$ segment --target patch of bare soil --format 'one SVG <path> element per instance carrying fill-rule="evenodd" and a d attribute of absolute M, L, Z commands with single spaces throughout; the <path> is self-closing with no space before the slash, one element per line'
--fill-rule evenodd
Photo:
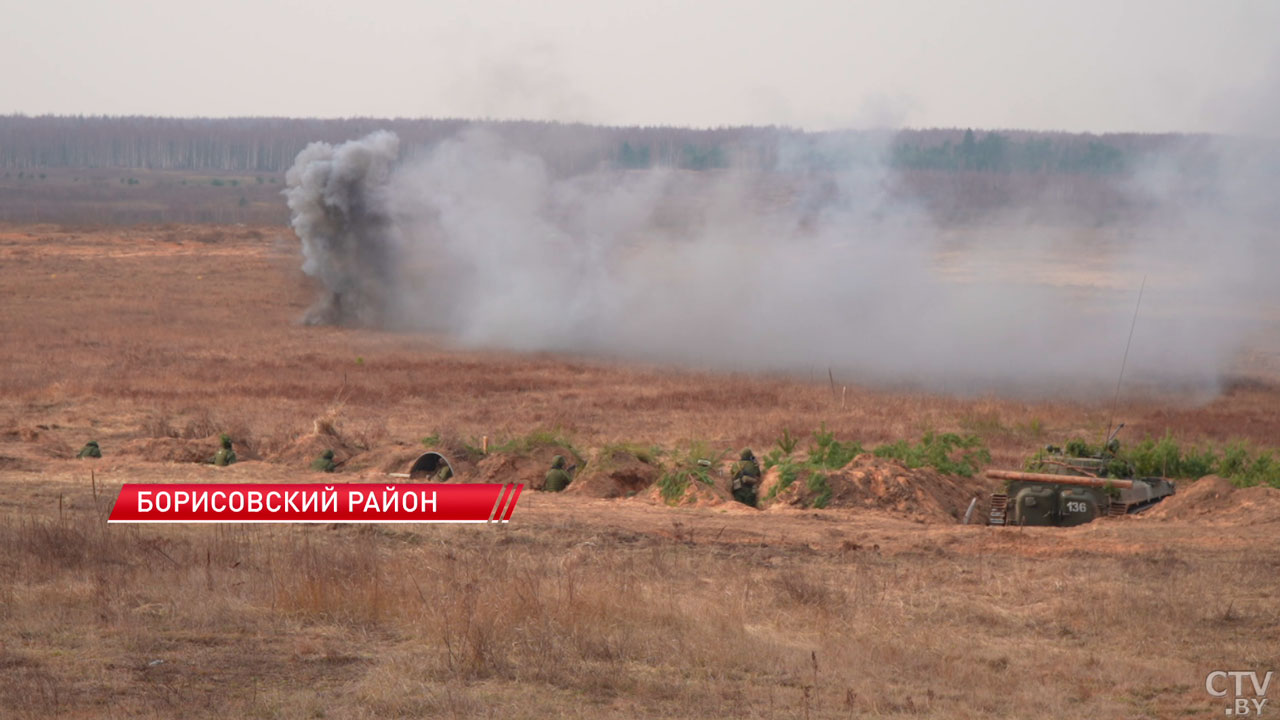
<path fill-rule="evenodd" d="M 863 453 L 839 470 L 817 474 L 825 477 L 825 484 L 810 470 L 802 470 L 791 484 L 784 487 L 777 467 L 765 473 L 759 493 L 763 506 L 811 507 L 823 497 L 827 498 L 825 508 L 876 509 L 912 519 L 936 522 L 955 522 L 960 520 L 972 499 L 978 497 L 980 502 L 992 489 L 986 480 L 945 475 L 929 468 L 909 469 L 894 461 Z"/>
<path fill-rule="evenodd" d="M 1280 521 L 1280 490 L 1267 487 L 1236 488 L 1229 480 L 1216 476 L 1207 476 L 1184 487 L 1180 487 L 1176 493 L 1140 516 L 1158 520 L 1185 520 L 1216 521 L 1236 523 L 1268 523 Z"/>

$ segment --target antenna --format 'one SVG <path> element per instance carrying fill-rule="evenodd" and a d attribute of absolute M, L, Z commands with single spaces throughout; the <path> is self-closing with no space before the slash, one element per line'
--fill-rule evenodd
<path fill-rule="evenodd" d="M 1110 443 L 1112 426 L 1114 422 L 1120 390 L 1134 331 L 1147 277 L 1144 273 L 1137 301 L 1125 350 L 1113 400 L 1113 404 L 1107 430 L 1107 438 L 1104 442 L 1104 451 L 1106 445 Z"/>

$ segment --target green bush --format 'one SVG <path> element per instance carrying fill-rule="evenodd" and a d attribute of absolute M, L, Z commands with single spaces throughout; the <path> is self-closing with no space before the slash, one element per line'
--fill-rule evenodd
<path fill-rule="evenodd" d="M 608 458 L 617 453 L 628 454 L 645 464 L 656 465 L 663 451 L 658 445 L 646 446 L 638 443 L 626 442 L 621 442 L 605 445 L 598 451 L 597 456 L 603 458 Z"/>
<path fill-rule="evenodd" d="M 842 443 L 834 439 L 834 434 L 825 430 L 825 423 L 822 428 L 814 433 L 814 445 L 810 447 L 808 462 L 814 468 L 833 470 L 841 468 L 848 464 L 854 457 L 864 452 L 862 447 L 858 442 Z"/>
<path fill-rule="evenodd" d="M 939 434 L 929 432 L 924 435 L 919 443 L 914 445 L 904 440 L 880 446 L 873 451 L 877 457 L 895 459 L 910 468 L 930 466 L 942 473 L 970 477 L 975 474 L 980 463 L 989 463 L 991 459 L 989 452 L 976 435 L 962 436 L 953 433 Z"/>
<path fill-rule="evenodd" d="M 1217 472 L 1225 477 L 1234 477 L 1244 473 L 1249 464 L 1248 450 L 1242 442 L 1237 441 L 1229 444 L 1225 448 L 1222 457 L 1217 464 Z"/>
<path fill-rule="evenodd" d="M 781 492 L 790 487 L 797 479 L 800 471 L 803 469 L 803 465 L 792 458 L 788 457 L 783 457 L 776 465 L 779 470 L 779 482 L 773 486 L 767 495 L 765 500 L 772 500 Z"/>
<path fill-rule="evenodd" d="M 715 484 L 710 474 L 733 451 L 729 449 L 715 450 L 707 441 L 688 441 L 687 447 L 675 456 L 675 469 L 686 473 L 692 479 L 707 485 Z"/>
<path fill-rule="evenodd" d="M 1276 461 L 1272 450 L 1251 451 L 1247 444 L 1238 440 L 1227 443 L 1219 451 L 1208 445 L 1200 447 L 1181 446 L 1168 430 L 1163 437 L 1156 439 L 1150 437 L 1120 450 L 1107 464 L 1107 476 L 1114 478 L 1139 477 L 1163 477 L 1193 479 L 1215 474 L 1228 479 L 1240 487 L 1267 485 L 1280 488 L 1280 464 Z M 1083 440 L 1073 439 L 1064 448 L 1067 457 L 1096 457 L 1100 455 L 1100 448 L 1091 446 Z M 1044 462 L 1050 456 L 1042 450 L 1027 461 L 1027 470 L 1045 470 Z"/>
<path fill-rule="evenodd" d="M 784 455 L 791 455 L 798 445 L 798 438 L 792 437 L 788 429 L 784 428 L 782 434 L 776 441 L 778 448 Z"/>
<path fill-rule="evenodd" d="M 1065 455 L 1072 457 L 1092 457 L 1098 454 L 1099 450 L 1089 445 L 1085 440 L 1077 438 L 1072 438 L 1065 444 Z"/>
<path fill-rule="evenodd" d="M 1136 475 L 1141 477 L 1152 476 L 1183 477 L 1181 449 L 1169 432 L 1157 442 L 1148 438 L 1120 454 L 1131 463 Z"/>
<path fill-rule="evenodd" d="M 809 491 L 815 495 L 812 501 L 812 507 L 820 509 L 825 507 L 829 504 L 833 491 L 825 475 L 818 473 L 814 473 L 809 476 L 806 482 Z"/>
<path fill-rule="evenodd" d="M 688 474 L 682 471 L 671 471 L 662 475 L 657 483 L 662 499 L 668 504 L 674 504 L 683 496 L 689 485 L 690 480 Z"/>
<path fill-rule="evenodd" d="M 570 437 L 561 428 L 539 429 L 522 436 L 511 438 L 499 443 L 491 444 L 490 452 L 526 454 L 536 449 L 546 447 L 556 447 L 568 449 L 574 455 L 574 462 L 581 462 L 581 456 L 576 450 Z"/>

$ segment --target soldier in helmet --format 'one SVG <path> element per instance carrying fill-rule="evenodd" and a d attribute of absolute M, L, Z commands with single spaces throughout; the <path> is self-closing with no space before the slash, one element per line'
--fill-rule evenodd
<path fill-rule="evenodd" d="M 739 461 L 735 462 L 731 468 L 732 476 L 732 494 L 736 501 L 755 507 L 757 501 L 757 491 L 761 478 L 760 467 L 751 449 L 747 448 L 742 450 Z"/>
<path fill-rule="evenodd" d="M 232 464 L 237 461 L 237 457 L 232 447 L 232 439 L 225 433 L 220 436 L 221 447 L 213 457 L 212 464 L 220 467 Z"/>
<path fill-rule="evenodd" d="M 78 458 L 101 458 L 101 452 L 97 441 L 91 440 L 84 445 L 77 455 Z"/>
<path fill-rule="evenodd" d="M 315 459 L 311 464 L 311 469 L 317 471 L 329 473 L 333 472 L 336 466 L 334 459 L 334 451 L 331 449 L 326 449 L 321 456 Z"/>
<path fill-rule="evenodd" d="M 565 468 L 565 458 L 560 455 L 556 455 L 553 459 L 551 469 L 545 474 L 543 490 L 553 492 L 559 492 L 569 485 L 572 479 L 569 473 Z"/>

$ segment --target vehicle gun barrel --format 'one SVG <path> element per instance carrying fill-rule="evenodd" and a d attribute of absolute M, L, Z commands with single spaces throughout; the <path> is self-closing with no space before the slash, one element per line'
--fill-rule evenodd
<path fill-rule="evenodd" d="M 1129 480 L 1111 479 L 1062 475 L 1001 470 L 988 470 L 984 473 L 988 478 L 993 479 L 1040 482 L 1064 485 L 1073 485 L 1099 488 L 1108 486 L 1120 489 L 1127 489 L 1133 487 L 1133 482 Z"/>

